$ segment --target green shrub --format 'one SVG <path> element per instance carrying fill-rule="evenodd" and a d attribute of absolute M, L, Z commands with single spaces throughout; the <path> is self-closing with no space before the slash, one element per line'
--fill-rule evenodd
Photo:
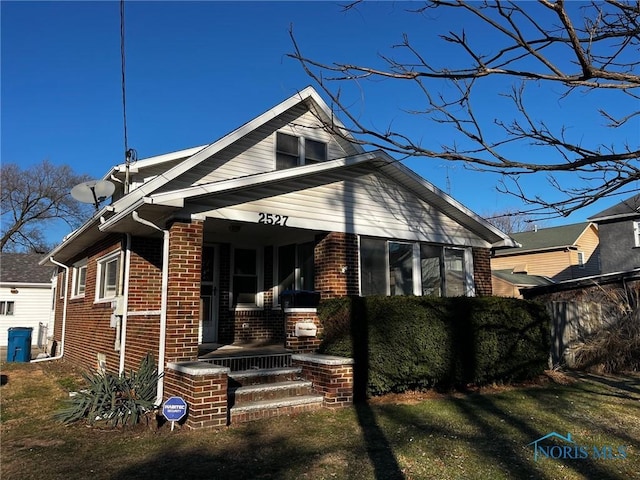
<path fill-rule="evenodd" d="M 323 302 L 318 309 L 324 328 L 324 337 L 320 350 L 325 353 L 352 357 L 356 360 L 355 375 L 356 396 L 375 395 L 427 387 L 445 387 L 521 380 L 534 377 L 546 369 L 549 352 L 549 319 L 543 307 L 532 302 L 496 297 L 467 298 L 403 297 L 372 297 L 342 298 Z"/>
<path fill-rule="evenodd" d="M 67 400 L 65 406 L 54 415 L 55 419 L 64 423 L 71 423 L 86 418 L 89 423 L 93 424 L 98 421 L 103 421 L 110 426 L 136 424 L 150 412 L 156 408 L 155 404 L 157 389 L 157 383 L 162 375 L 158 373 L 153 356 L 149 353 L 142 361 L 137 372 L 131 371 L 129 375 L 115 375 L 110 373 L 100 374 L 83 373 L 82 375 L 87 385 L 85 389 L 78 392 Z"/>

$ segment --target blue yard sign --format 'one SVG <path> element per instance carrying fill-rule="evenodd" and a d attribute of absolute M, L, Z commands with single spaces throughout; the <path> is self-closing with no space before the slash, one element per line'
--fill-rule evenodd
<path fill-rule="evenodd" d="M 174 422 L 180 421 L 186 415 L 187 411 L 187 405 L 184 399 L 175 396 L 169 398 L 164 402 L 163 409 L 163 415 L 167 420 L 172 422 L 172 431 L 174 426 Z"/>

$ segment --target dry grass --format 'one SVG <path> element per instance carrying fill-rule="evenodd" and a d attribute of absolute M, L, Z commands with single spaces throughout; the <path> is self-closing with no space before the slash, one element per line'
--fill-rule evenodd
<path fill-rule="evenodd" d="M 2 387 L 2 451 L 0 475 L 2 479 L 171 479 L 175 478 L 292 479 L 432 479 L 490 478 L 575 479 L 597 478 L 614 480 L 632 478 L 640 468 L 640 375 L 620 377 L 563 374 L 557 371 L 549 372 L 536 383 L 517 386 L 493 386 L 465 394 L 421 392 L 385 397 L 364 405 L 336 412 L 322 411 L 260 421 L 215 431 L 170 430 L 168 424 L 155 431 L 143 427 L 112 430 L 86 427 L 82 422 L 66 427 L 50 420 L 66 393 L 65 388 L 77 381 L 76 373 L 54 363 L 42 364 L 8 364 L 1 367 L 8 380 Z M 534 462 L 530 442 L 552 431 L 571 434 L 583 445 L 624 445 L 629 455 L 625 460 L 551 460 Z"/>

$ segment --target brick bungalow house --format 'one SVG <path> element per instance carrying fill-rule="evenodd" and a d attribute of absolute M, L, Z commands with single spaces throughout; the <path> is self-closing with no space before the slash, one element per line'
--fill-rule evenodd
<path fill-rule="evenodd" d="M 322 299 L 348 295 L 491 295 L 491 249 L 516 245 L 509 237 L 382 151 L 365 152 L 339 124 L 328 106 L 310 86 L 213 143 L 114 167 L 103 178 L 117 182 L 112 201 L 47 255 L 43 261 L 59 266 L 55 337 L 61 343 L 64 359 L 83 366 L 123 372 L 136 368 L 147 353 L 152 351 L 165 378 L 158 384 L 158 403 L 172 395 L 184 396 L 189 406 L 188 428 L 211 427 L 299 409 L 296 403 L 279 403 L 266 414 L 239 405 L 242 392 L 254 403 L 260 400 L 244 373 L 295 366 L 312 390 L 308 397 L 319 394 L 323 406 L 339 406 L 351 402 L 352 360 L 315 355 L 322 331 L 311 295 L 281 295 L 286 291 L 316 291 Z M 326 126 L 343 131 L 338 136 Z"/>

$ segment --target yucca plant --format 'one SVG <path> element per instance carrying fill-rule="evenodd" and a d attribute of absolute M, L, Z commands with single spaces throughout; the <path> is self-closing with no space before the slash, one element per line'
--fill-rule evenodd
<path fill-rule="evenodd" d="M 68 399 L 65 406 L 54 415 L 55 419 L 64 423 L 71 423 L 85 418 L 92 425 L 99 421 L 104 421 L 108 426 L 131 425 L 138 423 L 157 407 L 155 403 L 157 382 L 163 375 L 158 373 L 153 355 L 149 353 L 142 361 L 137 372 L 132 370 L 128 375 L 117 375 L 109 373 L 100 374 L 82 373 L 87 387 Z"/>

